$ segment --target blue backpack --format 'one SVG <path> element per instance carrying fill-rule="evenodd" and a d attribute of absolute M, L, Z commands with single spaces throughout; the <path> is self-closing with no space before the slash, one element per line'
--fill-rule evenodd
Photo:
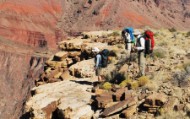
<path fill-rule="evenodd" d="M 134 35 L 133 36 L 134 29 L 131 27 L 126 27 L 128 28 L 124 28 L 122 31 L 122 37 L 126 38 L 125 37 L 125 34 L 126 32 L 130 34 L 131 40 L 133 44 L 135 42 Z M 126 40 L 126 39 L 125 38 L 125 40 Z"/>

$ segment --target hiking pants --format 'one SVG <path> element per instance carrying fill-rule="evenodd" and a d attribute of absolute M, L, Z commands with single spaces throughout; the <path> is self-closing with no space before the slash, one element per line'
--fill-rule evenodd
<path fill-rule="evenodd" d="M 131 52 L 132 43 L 126 43 L 126 49 L 128 52 L 129 55 Z"/>
<path fill-rule="evenodd" d="M 140 74 L 142 76 L 146 75 L 145 74 L 145 66 L 146 60 L 144 55 L 144 51 L 138 51 L 138 62 Z"/>

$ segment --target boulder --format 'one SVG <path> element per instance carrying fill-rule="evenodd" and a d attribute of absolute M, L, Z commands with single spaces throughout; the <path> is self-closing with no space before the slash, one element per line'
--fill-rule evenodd
<path fill-rule="evenodd" d="M 165 113 L 166 111 L 166 113 L 172 110 L 174 110 L 174 107 L 179 104 L 179 100 L 178 99 L 174 97 L 170 97 L 167 102 L 168 103 L 164 104 L 163 109 Z"/>
<path fill-rule="evenodd" d="M 94 59 L 89 59 L 91 60 L 86 60 L 79 62 L 78 62 L 70 67 L 69 70 L 70 71 L 72 76 L 85 78 L 86 77 L 91 77 L 95 76 L 94 63 Z"/>
<path fill-rule="evenodd" d="M 163 106 L 168 100 L 167 96 L 165 94 L 159 93 L 154 93 L 150 95 L 146 98 L 144 104 L 142 105 L 148 109 L 148 112 L 153 113 L 155 113 L 157 109 L 158 108 Z"/>
<path fill-rule="evenodd" d="M 81 50 L 81 47 L 83 43 L 84 39 L 76 38 L 72 38 L 74 39 L 59 42 L 59 48 L 63 50 Z"/>
<path fill-rule="evenodd" d="M 68 52 L 62 51 L 59 52 L 54 55 L 54 60 L 58 61 L 62 61 L 66 58 L 68 57 Z"/>
<path fill-rule="evenodd" d="M 125 118 L 128 118 L 135 114 L 137 111 L 137 105 L 134 105 L 128 108 L 123 111 L 122 112 L 123 115 L 125 115 Z"/>
<path fill-rule="evenodd" d="M 98 108 L 102 108 L 109 107 L 107 105 L 111 103 L 112 101 L 113 103 L 112 93 L 104 92 L 106 93 L 100 94 L 102 95 L 97 95 L 96 99 L 95 99 L 97 103 Z"/>
<path fill-rule="evenodd" d="M 126 100 L 122 100 L 124 101 L 119 102 L 116 104 L 110 107 L 106 108 L 102 114 L 102 116 L 106 117 L 117 112 L 121 111 L 125 108 L 129 107 L 136 104 L 137 102 L 135 98 L 134 97 Z"/>
<path fill-rule="evenodd" d="M 54 112 L 59 111 L 59 113 L 63 116 L 60 118 L 73 118 L 71 119 L 80 118 L 85 118 L 83 117 L 91 118 L 93 114 L 93 110 L 92 110 L 90 105 L 89 105 L 91 98 L 92 94 L 86 91 L 87 88 L 91 88 L 93 86 L 87 85 L 81 85 L 72 81 L 66 80 L 65 80 L 61 82 L 56 82 L 54 83 L 41 85 L 32 89 L 32 90 L 35 95 L 29 99 L 27 103 L 26 102 L 25 110 L 32 115 L 34 119 L 50 119 L 54 118 L 52 117 Z"/>
<path fill-rule="evenodd" d="M 114 102 L 115 101 L 121 101 L 125 99 L 125 90 L 127 90 L 127 88 L 121 88 L 117 90 L 116 91 L 113 95 Z"/>

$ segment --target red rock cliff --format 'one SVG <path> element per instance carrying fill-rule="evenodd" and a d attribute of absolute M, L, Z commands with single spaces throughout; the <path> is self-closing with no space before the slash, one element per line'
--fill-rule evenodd
<path fill-rule="evenodd" d="M 32 46 L 39 46 L 41 42 L 48 42 L 48 46 L 51 47 L 55 48 L 56 44 L 55 43 L 59 36 L 58 37 L 59 30 L 57 29 L 57 25 L 60 15 L 61 17 L 62 12 L 61 1 L 59 0 L 51 0 L 47 1 L 43 0 L 31 0 L 33 1 L 27 0 L 5 0 L 7 1 L 1 0 L 0 3 L 0 35 L 8 39 L 26 44 L 28 44 Z"/>
<path fill-rule="evenodd" d="M 83 0 L 85 1 L 77 0 L 68 1 L 64 0 L 47 0 L 49 1 L 41 0 L 4 0 L 0 0 L 0 35 L 8 39 L 26 44 L 33 46 L 40 46 L 46 44 L 51 48 L 56 48 L 56 41 L 63 39 L 64 34 L 73 31 L 77 31 L 107 29 L 123 28 L 125 26 L 132 26 L 137 28 L 147 26 L 158 28 L 169 28 L 173 27 L 181 29 L 189 29 L 190 19 L 190 0 L 174 0 L 170 1 L 160 0 L 91 0 Z"/>

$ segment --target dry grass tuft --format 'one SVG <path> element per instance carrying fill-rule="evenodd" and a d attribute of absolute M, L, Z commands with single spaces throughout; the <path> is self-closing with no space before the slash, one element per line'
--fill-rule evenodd
<path fill-rule="evenodd" d="M 186 37 L 190 37 L 190 31 L 186 33 Z"/>
<path fill-rule="evenodd" d="M 171 32 L 176 32 L 176 29 L 175 28 L 174 28 L 167 29 Z"/>
<path fill-rule="evenodd" d="M 116 31 L 115 31 L 110 34 L 108 34 L 108 37 L 113 36 L 113 37 L 120 36 L 120 33 Z"/>
<path fill-rule="evenodd" d="M 102 88 L 106 90 L 110 90 L 112 88 L 112 84 L 108 82 L 105 82 L 102 86 Z"/>
<path fill-rule="evenodd" d="M 139 85 L 138 81 L 134 80 L 135 81 L 130 82 L 129 87 L 128 85 L 129 89 L 131 89 L 136 90 L 139 86 Z"/>
<path fill-rule="evenodd" d="M 166 58 L 166 51 L 159 49 L 155 50 L 154 51 L 154 56 L 158 58 Z"/>
<path fill-rule="evenodd" d="M 118 85 L 121 87 L 125 87 L 129 85 L 130 83 L 131 81 L 132 83 L 132 79 L 127 79 L 123 81 Z"/>
<path fill-rule="evenodd" d="M 139 86 L 138 81 L 130 79 L 127 79 L 123 81 L 118 85 L 121 87 L 128 87 L 129 89 L 133 89 L 134 90 L 138 88 Z"/>
<path fill-rule="evenodd" d="M 144 76 L 143 76 L 139 78 L 138 77 L 138 82 L 139 86 L 143 86 L 147 84 L 148 83 L 150 79 L 148 77 Z"/>

